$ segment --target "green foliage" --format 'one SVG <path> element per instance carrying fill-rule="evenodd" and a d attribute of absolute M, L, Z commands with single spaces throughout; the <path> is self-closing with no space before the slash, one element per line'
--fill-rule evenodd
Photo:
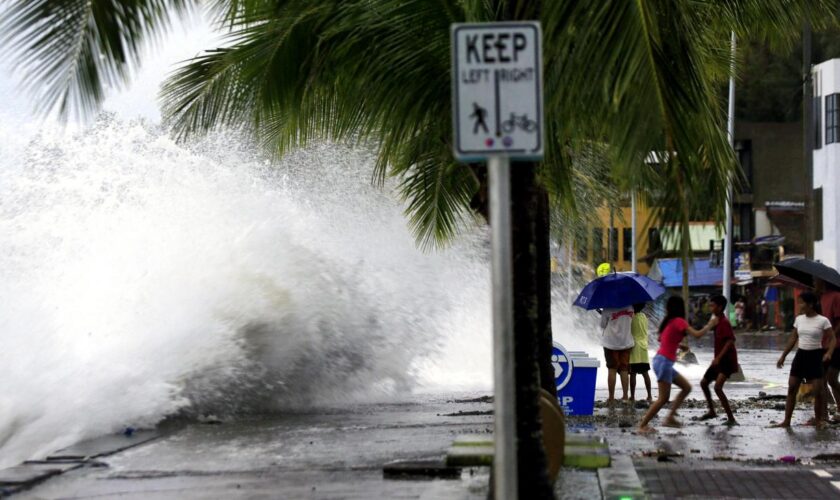
<path fill-rule="evenodd" d="M 395 177 L 407 202 L 407 213 L 421 246 L 445 241 L 471 213 L 470 204 L 483 188 L 470 167 L 455 164 L 451 152 L 449 24 L 528 16 L 536 4 L 523 1 L 465 0 L 218 0 L 208 3 L 218 22 L 229 34 L 221 48 L 206 51 L 179 69 L 163 88 L 164 113 L 175 133 L 184 138 L 222 127 L 244 127 L 277 155 L 319 139 L 371 144 L 378 149 L 374 181 Z M 591 211 L 590 203 L 602 196 L 610 178 L 619 191 L 637 190 L 646 204 L 657 208 L 661 224 L 684 227 L 701 206 L 709 209 L 708 215 L 722 221 L 726 185 L 734 170 L 734 157 L 724 134 L 724 107 L 715 86 L 729 75 L 729 31 L 783 45 L 793 43 L 804 18 L 833 20 L 834 2 L 822 0 L 605 0 L 589 2 L 559 1 L 542 2 L 547 150 L 540 177 L 567 217 Z M 142 41 L 168 25 L 168 5 L 176 12 L 186 9 L 190 0 L 36 0 L 11 3 L 1 23 L 7 48 L 22 54 L 18 65 L 30 73 L 43 107 L 89 111 L 102 101 L 104 88 L 124 81 Z M 591 156 L 595 150 L 608 161 L 607 180 L 592 177 Z M 651 152 L 658 154 L 658 166 L 645 161 Z"/>
<path fill-rule="evenodd" d="M 137 65 L 142 44 L 168 28 L 172 15 L 185 12 L 191 2 L 187 0 L 16 0 L 5 5 L 0 20 L 0 44 L 7 53 L 19 54 L 14 69 L 23 73 L 26 87 L 33 92 L 40 110 L 46 113 L 57 109 L 62 118 L 72 114 L 88 115 L 95 110 L 104 98 L 106 89 L 123 84 L 130 75 L 132 64 Z"/>

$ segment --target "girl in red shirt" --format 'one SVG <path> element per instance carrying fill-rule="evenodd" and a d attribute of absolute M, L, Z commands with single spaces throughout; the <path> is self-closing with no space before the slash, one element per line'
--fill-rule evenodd
<path fill-rule="evenodd" d="M 656 431 L 647 425 L 668 401 L 670 396 L 671 385 L 675 384 L 682 390 L 676 397 L 669 413 L 663 422 L 663 426 L 674 427 L 682 427 L 675 417 L 677 410 L 691 390 L 691 386 L 687 380 L 674 369 L 677 351 L 682 340 L 688 334 L 696 338 L 701 337 L 717 324 L 717 318 L 713 316 L 707 324 L 700 330 L 693 329 L 685 320 L 685 304 L 681 297 L 674 296 L 669 298 L 666 304 L 666 315 L 659 327 L 660 337 L 660 347 L 653 361 L 653 369 L 658 379 L 658 399 L 651 406 L 639 424 L 639 432 L 647 433 Z"/>

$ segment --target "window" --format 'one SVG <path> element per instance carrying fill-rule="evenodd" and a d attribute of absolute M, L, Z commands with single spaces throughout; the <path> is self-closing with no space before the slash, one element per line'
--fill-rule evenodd
<path fill-rule="evenodd" d="M 586 233 L 584 233 L 584 237 L 578 239 L 576 243 L 577 251 L 577 257 L 579 261 L 586 261 L 588 257 L 588 238 L 586 237 Z"/>
<path fill-rule="evenodd" d="M 838 136 L 838 94 L 832 94 L 827 96 L 826 95 L 825 110 L 825 143 L 826 145 L 840 141 L 840 136 Z"/>
<path fill-rule="evenodd" d="M 752 149 L 751 140 L 740 140 L 735 142 L 735 148 L 742 174 L 744 182 L 739 189 L 739 193 L 748 194 L 752 193 L 753 177 L 753 170 Z"/>
<path fill-rule="evenodd" d="M 593 229 L 592 256 L 594 262 L 597 263 L 603 262 L 604 258 L 603 245 L 603 228 L 597 227 Z"/>
<path fill-rule="evenodd" d="M 821 241 L 823 238 L 823 190 L 821 186 L 813 191 L 813 206 L 814 228 L 814 241 Z"/>
<path fill-rule="evenodd" d="M 649 228 L 648 233 L 648 254 L 653 253 L 662 250 L 662 244 L 659 229 L 657 228 Z"/>
<path fill-rule="evenodd" d="M 623 236 L 623 256 L 622 260 L 632 262 L 632 228 L 624 228 L 622 238 Z"/>
<path fill-rule="evenodd" d="M 609 238 L 608 242 L 609 250 L 609 258 L 610 262 L 614 262 L 618 261 L 618 228 L 609 228 Z"/>
<path fill-rule="evenodd" d="M 813 109 L 814 131 L 814 149 L 820 149 L 822 146 L 821 140 L 821 136 L 822 130 L 821 129 L 822 117 L 821 96 L 816 96 L 813 100 Z"/>

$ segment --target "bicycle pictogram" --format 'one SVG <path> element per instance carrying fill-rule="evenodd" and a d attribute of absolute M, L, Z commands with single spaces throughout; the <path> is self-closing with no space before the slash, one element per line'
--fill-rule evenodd
<path fill-rule="evenodd" d="M 509 119 L 502 121 L 501 126 L 502 131 L 506 133 L 511 133 L 517 128 L 519 128 L 526 132 L 534 132 L 537 127 L 537 121 L 529 119 L 527 114 L 518 115 L 512 112 Z"/>

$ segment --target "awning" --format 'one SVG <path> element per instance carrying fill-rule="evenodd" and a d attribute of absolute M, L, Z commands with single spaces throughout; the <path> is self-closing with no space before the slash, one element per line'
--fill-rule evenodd
<path fill-rule="evenodd" d="M 804 203 L 795 201 L 767 201 L 765 207 L 767 216 L 785 237 L 785 241 L 777 245 L 785 244 L 788 250 L 798 252 L 803 250 L 806 237 L 804 229 L 805 216 Z"/>
<path fill-rule="evenodd" d="M 690 223 L 688 230 L 692 249 L 698 250 L 703 249 L 708 249 L 710 240 L 723 240 L 724 231 L 711 222 L 704 222 L 702 223 Z M 679 239 L 678 229 L 663 228 L 661 231 L 662 248 L 667 252 L 673 252 L 678 250 Z"/>
<path fill-rule="evenodd" d="M 664 286 L 670 288 L 681 287 L 683 283 L 682 270 L 682 261 L 678 258 L 661 258 L 655 260 L 648 276 L 654 280 L 662 282 Z M 690 287 L 712 287 L 719 286 L 722 279 L 722 268 L 710 266 L 710 262 L 708 258 L 703 258 L 699 259 L 694 259 L 689 268 L 688 278 Z"/>

